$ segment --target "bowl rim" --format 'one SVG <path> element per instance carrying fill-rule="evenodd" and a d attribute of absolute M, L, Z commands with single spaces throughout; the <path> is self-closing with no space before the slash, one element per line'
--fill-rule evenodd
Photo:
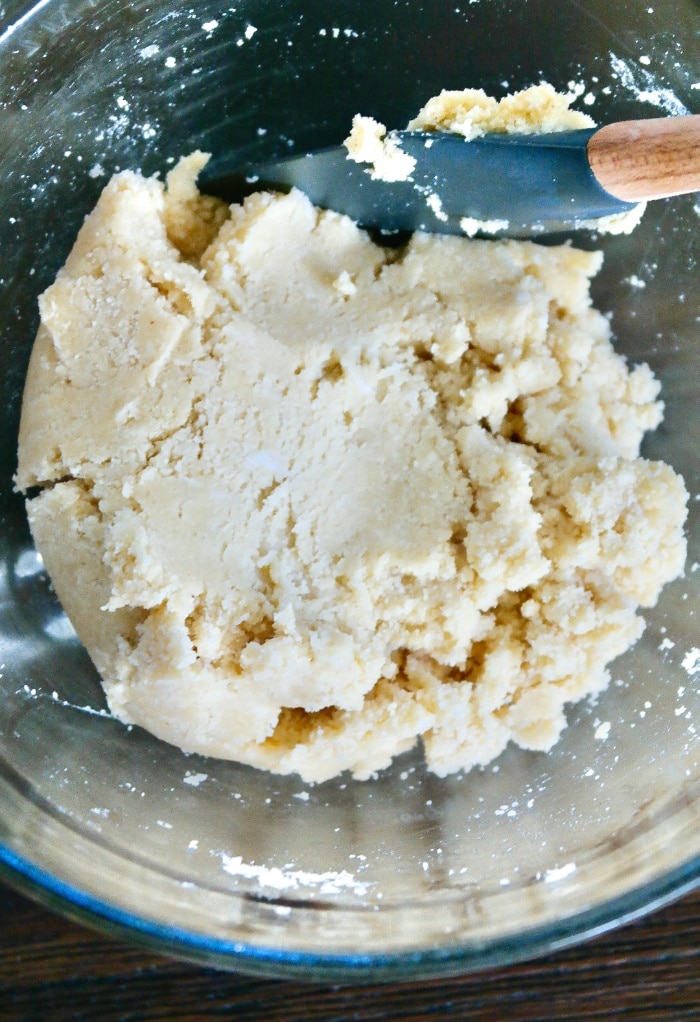
<path fill-rule="evenodd" d="M 700 855 L 694 855 L 653 878 L 588 908 L 516 933 L 476 940 L 457 937 L 450 947 L 380 953 L 323 952 L 263 946 L 242 940 L 210 937 L 187 928 L 165 924 L 147 916 L 121 908 L 107 898 L 90 893 L 52 873 L 0 840 L 0 878 L 18 891 L 66 917 L 115 938 L 194 963 L 266 977 L 313 981 L 367 983 L 445 977 L 508 965 L 561 950 L 593 938 L 631 922 L 700 887 Z M 51 0 L 8 0 L 0 27 L 0 44 L 7 44 L 14 32 L 51 4 Z"/>
<path fill-rule="evenodd" d="M 0 878 L 20 893 L 75 922 L 98 931 L 107 936 L 141 946 L 153 952 L 197 964 L 256 976 L 318 982 L 369 983 L 448 977 L 510 965 L 572 947 L 636 920 L 700 888 L 700 855 L 696 855 L 658 877 L 583 911 L 513 934 L 476 941 L 456 941 L 453 947 L 365 954 L 276 949 L 239 940 L 209 937 L 181 927 L 164 924 L 115 906 L 107 900 L 88 893 L 46 871 L 0 841 Z"/>

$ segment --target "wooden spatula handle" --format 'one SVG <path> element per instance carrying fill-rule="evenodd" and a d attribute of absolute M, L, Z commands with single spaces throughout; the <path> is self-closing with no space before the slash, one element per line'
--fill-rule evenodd
<path fill-rule="evenodd" d="M 605 126 L 592 135 L 588 142 L 587 153 L 591 168 L 600 185 L 617 198 L 627 201 L 639 201 L 666 197 L 700 190 L 700 115 L 682 116 L 619 122 Z"/>

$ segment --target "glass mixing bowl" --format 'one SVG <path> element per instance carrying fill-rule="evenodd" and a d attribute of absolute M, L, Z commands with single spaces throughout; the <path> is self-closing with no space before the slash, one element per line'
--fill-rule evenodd
<path fill-rule="evenodd" d="M 399 126 L 441 87 L 482 86 L 499 94 L 545 78 L 561 89 L 582 82 L 598 121 L 681 112 L 698 104 L 697 0 L 627 0 L 623 3 L 537 0 L 331 0 L 316 4 L 293 0 L 203 0 L 190 8 L 167 0 L 43 0 L 34 7 L 12 0 L 3 5 L 0 29 L 0 172 L 2 431 L 0 618 L 0 862 L 6 879 L 65 913 L 182 957 L 255 973 L 353 981 L 454 973 L 531 956 L 575 941 L 625 921 L 692 887 L 700 875 L 700 817 L 698 751 L 698 479 L 700 353 L 697 300 L 697 196 L 657 203 L 631 237 L 577 238 L 577 243 L 605 249 L 605 267 L 593 286 L 597 307 L 611 311 L 618 350 L 649 363 L 663 381 L 666 420 L 644 449 L 684 473 L 691 496 L 687 574 L 665 590 L 638 645 L 614 664 L 614 684 L 596 703 L 573 707 L 563 741 L 548 756 L 510 749 L 492 767 L 443 780 L 424 773 L 419 754 L 405 755 L 375 781 L 359 784 L 346 777 L 314 787 L 233 764 L 186 755 L 109 717 L 95 671 L 55 598 L 28 533 L 22 500 L 11 489 L 23 379 L 37 323 L 37 295 L 50 283 L 108 175 L 120 167 L 164 172 L 170 159 L 196 147 L 250 160 L 337 142 L 358 110 Z"/>

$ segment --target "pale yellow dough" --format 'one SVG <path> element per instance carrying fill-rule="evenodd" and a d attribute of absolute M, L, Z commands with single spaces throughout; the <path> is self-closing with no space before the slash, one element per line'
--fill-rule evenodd
<path fill-rule="evenodd" d="M 301 194 L 257 194 L 232 210 L 198 196 L 193 181 L 205 158 L 197 154 L 181 162 L 166 187 L 129 171 L 115 176 L 85 223 L 63 270 L 41 299 L 41 321 L 27 380 L 20 435 L 18 486 L 43 488 L 28 504 L 31 527 L 60 599 L 102 675 L 112 712 L 183 748 L 319 781 L 347 769 L 365 779 L 422 738 L 429 767 L 440 775 L 490 762 L 511 741 L 534 751 L 550 749 L 565 725 L 564 706 L 608 685 L 608 662 L 637 640 L 643 626 L 636 607 L 653 604 L 662 585 L 682 570 L 685 489 L 670 467 L 638 458 L 641 435 L 659 423 L 658 385 L 646 365 L 630 369 L 611 347 L 609 321 L 591 307 L 588 287 L 602 257 L 567 247 L 415 235 L 405 251 L 382 250 L 346 217 L 316 210 Z"/>
<path fill-rule="evenodd" d="M 578 93 L 574 91 L 567 94 L 558 93 L 551 84 L 543 82 L 497 99 L 488 95 L 481 89 L 445 90 L 429 100 L 407 126 L 408 130 L 449 132 L 461 135 L 468 141 L 490 133 L 543 134 L 595 127 L 595 122 L 589 115 L 570 108 Z M 368 171 L 371 177 L 391 182 L 410 179 L 416 161 L 401 149 L 384 124 L 371 117 L 357 114 L 353 119 L 351 131 L 344 143 L 348 151 L 348 157 L 356 162 L 370 164 Z M 641 202 L 628 211 L 591 220 L 580 220 L 571 225 L 576 229 L 586 229 L 605 234 L 629 234 L 639 224 L 647 203 Z M 464 216 L 459 223 L 466 236 L 473 237 L 478 233 L 492 235 L 509 228 L 508 220 L 481 220 Z M 440 198 L 433 191 L 426 194 L 426 202 L 442 220 Z"/>
<path fill-rule="evenodd" d="M 573 92 L 567 94 L 559 93 L 548 83 L 544 82 L 497 99 L 486 94 L 482 89 L 444 90 L 437 96 L 430 99 L 408 125 L 408 130 L 447 131 L 460 134 L 469 140 L 491 133 L 539 134 L 580 129 L 594 126 L 595 122 L 589 115 L 570 108 L 577 95 Z"/>

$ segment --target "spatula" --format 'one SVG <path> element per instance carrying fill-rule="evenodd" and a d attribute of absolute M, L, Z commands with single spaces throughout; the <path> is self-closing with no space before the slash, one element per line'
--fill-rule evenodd
<path fill-rule="evenodd" d="M 343 145 L 228 172 L 222 161 L 213 160 L 199 182 L 202 190 L 231 202 L 240 201 L 247 194 L 265 188 L 284 191 L 296 186 L 318 206 L 350 215 L 362 226 L 387 232 L 420 231 L 462 234 L 469 223 L 487 221 L 487 232 L 518 236 L 569 229 L 590 220 L 630 210 L 637 202 L 700 190 L 700 114 L 620 122 L 597 128 L 547 134 L 491 134 L 468 142 L 460 135 L 444 132 L 395 131 L 388 136 L 416 161 L 411 177 L 405 181 L 388 182 L 371 178 L 367 165 L 351 161 Z"/>

